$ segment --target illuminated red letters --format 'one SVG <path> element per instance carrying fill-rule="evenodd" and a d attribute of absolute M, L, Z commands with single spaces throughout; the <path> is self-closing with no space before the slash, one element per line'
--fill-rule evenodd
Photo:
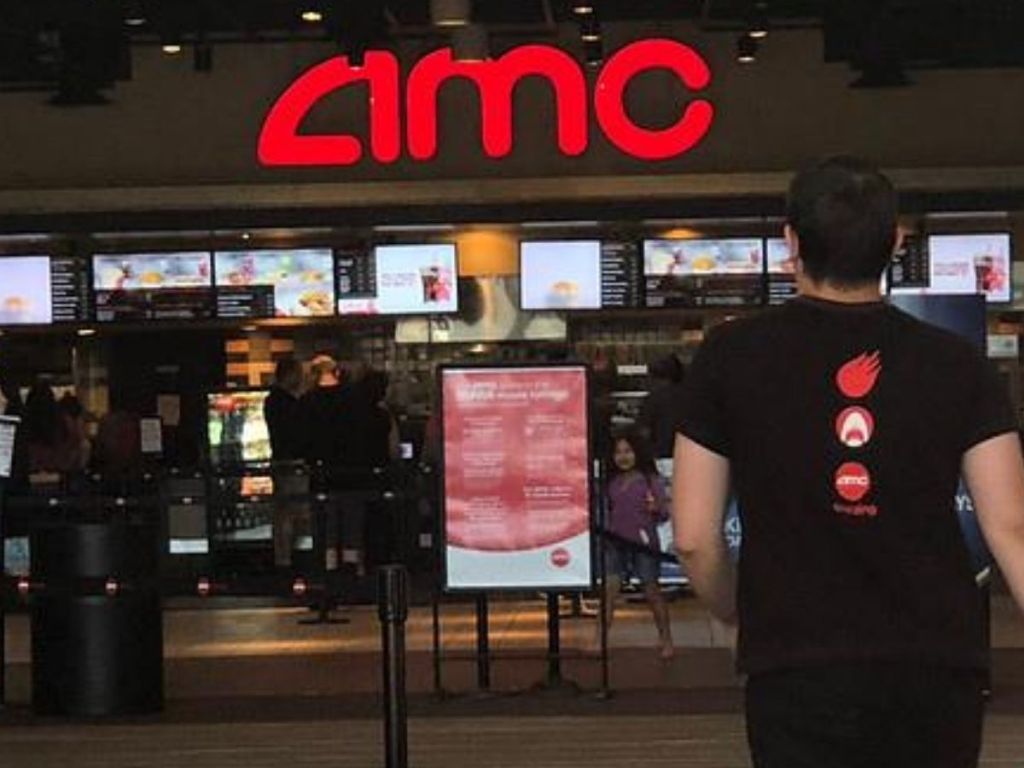
<path fill-rule="evenodd" d="M 555 92 L 558 148 L 567 157 L 583 154 L 589 143 L 589 107 L 586 81 L 581 66 L 570 54 L 548 45 L 526 45 L 513 49 L 494 61 L 456 62 L 449 47 L 424 56 L 411 70 L 406 87 L 406 117 L 408 153 L 416 160 L 432 159 L 438 151 L 438 95 L 442 86 L 452 79 L 467 79 L 475 85 L 480 97 L 483 150 L 488 157 L 501 158 L 511 153 L 514 141 L 513 97 L 516 86 L 526 77 L 544 77 Z M 304 135 L 299 132 L 305 118 L 318 103 L 332 93 L 353 84 L 367 83 L 370 95 L 370 153 L 378 163 L 394 163 L 401 155 L 401 130 L 399 64 L 391 52 L 375 51 L 366 53 L 363 67 L 351 67 L 346 57 L 335 57 L 310 69 L 282 94 L 267 116 L 259 139 L 258 158 L 265 166 L 346 166 L 358 162 L 363 156 L 363 141 L 352 135 Z M 676 123 L 664 129 L 649 129 L 638 125 L 628 116 L 624 102 L 626 89 L 638 74 L 655 68 L 671 71 L 690 91 L 700 92 L 709 86 L 712 74 L 703 58 L 690 47 L 670 39 L 653 39 L 632 43 L 612 55 L 598 76 L 594 104 L 598 123 L 609 141 L 625 154 L 648 161 L 672 158 L 691 150 L 707 135 L 713 121 L 714 107 L 705 99 L 695 99 L 686 105 Z"/>

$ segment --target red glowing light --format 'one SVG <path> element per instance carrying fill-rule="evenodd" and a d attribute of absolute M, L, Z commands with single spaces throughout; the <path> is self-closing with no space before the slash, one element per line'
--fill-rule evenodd
<path fill-rule="evenodd" d="M 531 44 L 512 49 L 495 60 L 456 61 L 451 48 L 442 48 L 423 57 L 410 71 L 406 88 L 406 137 L 410 156 L 422 162 L 434 158 L 438 149 L 438 99 L 441 88 L 453 78 L 471 81 L 479 93 L 484 154 L 495 159 L 507 156 L 514 146 L 514 91 L 526 77 L 544 77 L 553 89 L 556 107 L 556 132 L 559 151 L 569 157 L 583 154 L 589 145 L 589 108 L 587 86 L 581 65 L 569 53 L 548 45 Z M 269 112 L 259 137 L 258 158 L 264 166 L 348 166 L 363 159 L 363 142 L 352 134 L 314 135 L 300 133 L 304 121 L 318 103 L 340 89 L 359 84 L 369 85 L 369 152 L 377 163 L 393 163 L 400 157 L 402 137 L 401 90 L 398 59 L 388 51 L 367 51 L 363 67 L 354 67 L 345 56 L 334 57 L 308 70 L 283 93 Z M 709 86 L 712 75 L 706 62 L 693 48 L 665 38 L 633 42 L 613 55 L 599 74 L 594 102 L 598 123 L 610 142 L 625 154 L 644 160 L 664 160 L 689 152 L 709 133 L 715 110 L 707 99 L 695 99 L 685 106 L 678 121 L 668 128 L 655 130 L 640 127 L 628 116 L 624 103 L 625 91 L 637 75 L 654 68 L 672 71 L 689 91 L 700 92 Z"/>

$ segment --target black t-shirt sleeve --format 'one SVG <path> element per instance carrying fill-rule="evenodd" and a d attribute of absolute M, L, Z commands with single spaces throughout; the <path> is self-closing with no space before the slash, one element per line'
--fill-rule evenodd
<path fill-rule="evenodd" d="M 970 393 L 970 400 L 965 403 L 966 423 L 963 448 L 965 452 L 971 448 L 993 437 L 1018 430 L 1019 424 L 1014 413 L 1006 386 L 991 363 L 979 356 L 974 362 L 971 386 L 965 389 Z"/>
<path fill-rule="evenodd" d="M 726 353 L 721 332 L 711 332 L 698 351 L 687 374 L 679 416 L 681 420 L 675 429 L 683 435 L 711 451 L 725 457 L 730 455 L 731 443 L 728 426 L 723 371 Z"/>

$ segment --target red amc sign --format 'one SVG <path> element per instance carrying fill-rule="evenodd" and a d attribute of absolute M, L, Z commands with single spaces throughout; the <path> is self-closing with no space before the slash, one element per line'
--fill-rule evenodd
<path fill-rule="evenodd" d="M 580 156 L 588 147 L 590 99 L 582 66 L 571 54 L 549 45 L 532 44 L 514 48 L 495 60 L 465 62 L 455 60 L 451 48 L 438 49 L 419 60 L 408 74 L 405 90 L 405 138 L 410 156 L 418 161 L 430 161 L 438 151 L 438 93 L 445 82 L 458 77 L 474 82 L 480 96 L 484 154 L 495 159 L 507 156 L 513 148 L 513 92 L 525 77 L 543 77 L 550 83 L 556 98 L 557 141 L 560 151 L 567 156 Z M 402 154 L 403 131 L 401 74 L 397 58 L 388 51 L 368 51 L 361 67 L 352 66 L 344 55 L 326 60 L 306 72 L 281 95 L 268 114 L 259 139 L 258 160 L 265 166 L 348 166 L 361 160 L 365 142 L 353 135 L 307 135 L 299 133 L 304 119 L 320 101 L 341 89 L 357 84 L 368 85 L 370 104 L 369 151 L 376 163 L 393 164 Z M 678 120 L 669 127 L 654 130 L 637 125 L 628 115 L 624 102 L 625 90 L 636 76 L 648 70 L 663 69 L 672 72 L 688 90 L 698 93 L 707 88 L 712 76 L 706 61 L 691 47 L 669 39 L 649 39 L 632 43 L 616 52 L 603 66 L 597 79 L 593 102 L 598 124 L 608 140 L 624 154 L 643 160 L 664 160 L 682 155 L 695 147 L 708 134 L 715 113 L 710 101 L 697 97 L 685 105 Z"/>

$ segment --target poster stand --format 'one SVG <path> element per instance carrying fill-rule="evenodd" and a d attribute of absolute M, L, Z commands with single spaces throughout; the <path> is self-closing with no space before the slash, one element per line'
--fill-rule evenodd
<path fill-rule="evenodd" d="M 448 365 L 439 370 L 440 409 L 442 432 L 442 513 L 436 542 L 437 570 L 432 609 L 435 694 L 444 698 L 443 661 L 456 658 L 476 663 L 476 691 L 486 694 L 492 688 L 492 663 L 503 658 L 542 660 L 547 665 L 542 681 L 527 690 L 535 692 L 580 692 L 580 686 L 565 678 L 563 661 L 573 656 L 601 662 L 600 696 L 608 696 L 608 658 L 606 597 L 601 594 L 601 610 L 594 614 L 599 620 L 600 653 L 565 651 L 562 646 L 560 596 L 575 597 L 569 618 L 585 618 L 581 597 L 595 588 L 594 512 L 600 475 L 592 459 L 589 399 L 589 369 L 580 363 L 500 365 Z M 545 597 L 546 648 L 532 653 L 513 652 L 505 656 L 492 652 L 488 627 L 491 594 L 539 592 Z M 475 651 L 444 653 L 442 646 L 442 599 L 449 594 L 471 597 L 475 608 Z"/>

